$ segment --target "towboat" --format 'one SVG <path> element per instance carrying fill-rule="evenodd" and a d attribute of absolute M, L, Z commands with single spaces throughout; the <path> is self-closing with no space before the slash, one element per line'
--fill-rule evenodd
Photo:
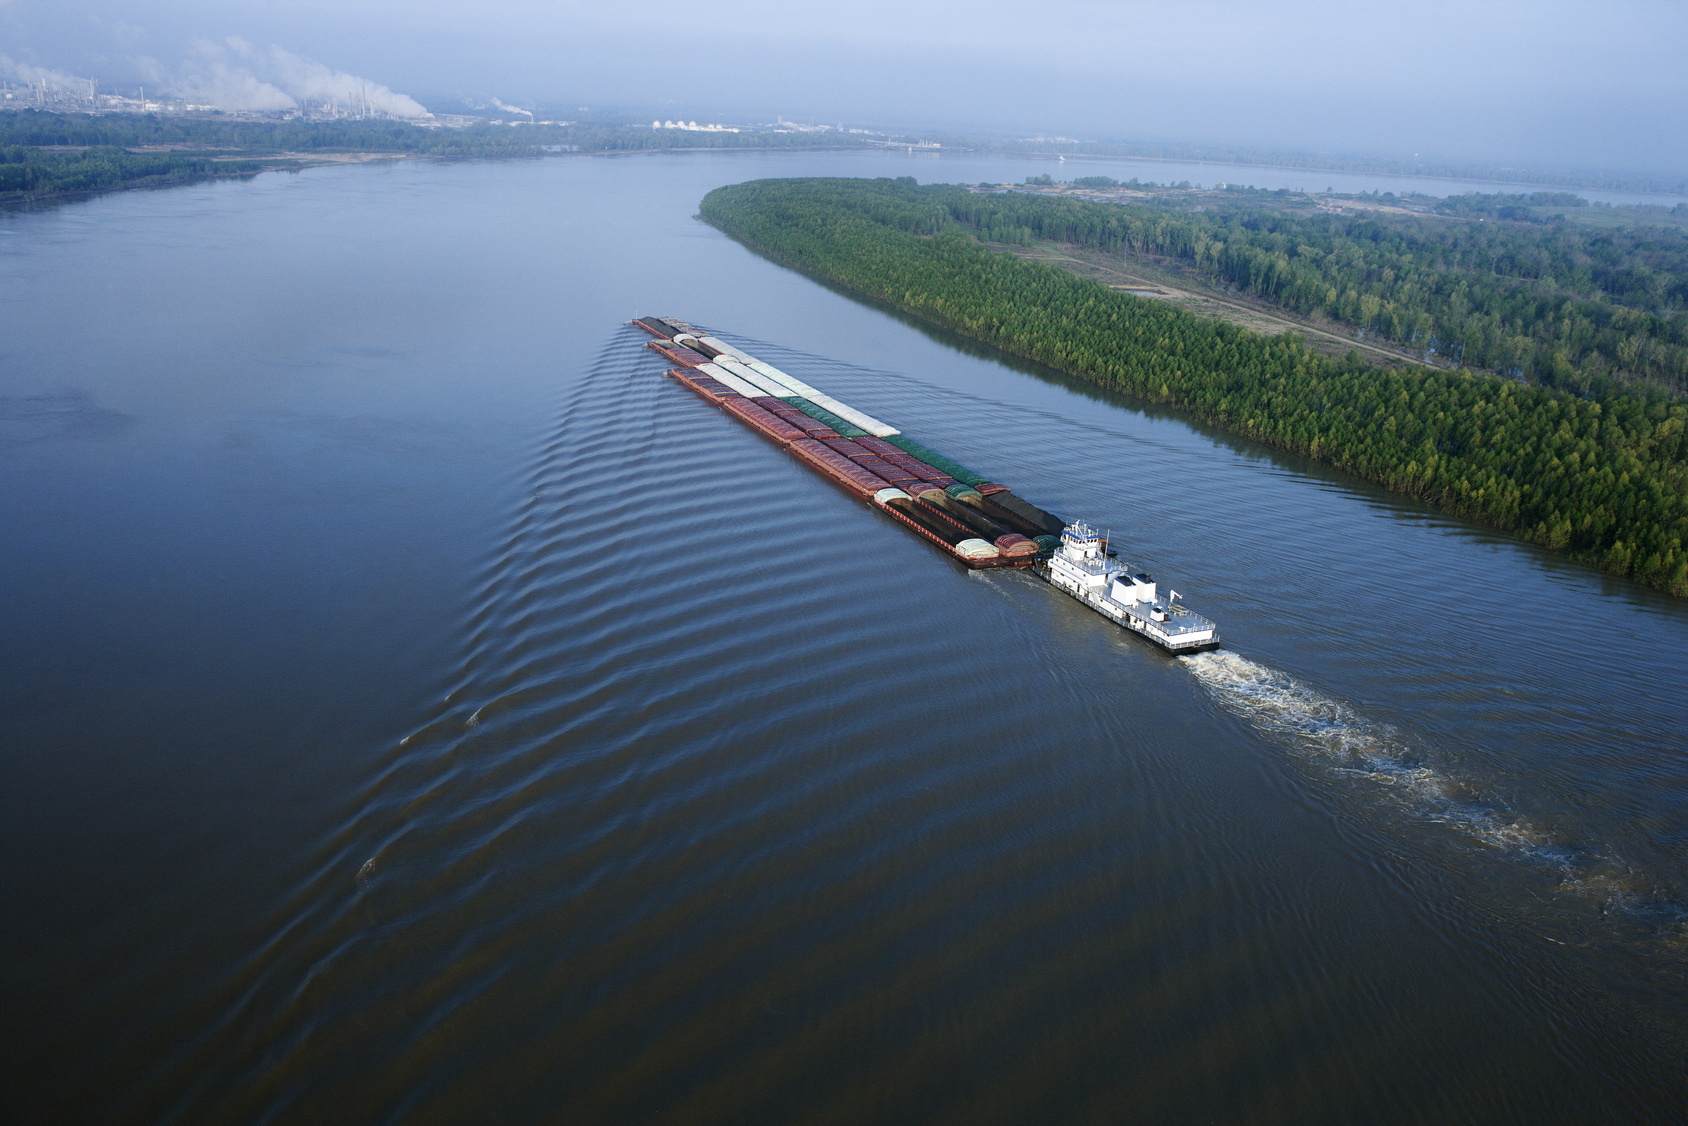
<path fill-rule="evenodd" d="M 1191 653 L 1219 647 L 1220 641 L 1216 624 L 1183 606 L 1175 591 L 1162 598 L 1151 576 L 1119 561 L 1108 549 L 1106 538 L 1096 529 L 1080 520 L 1063 528 L 1058 549 L 1034 570 L 1041 578 L 1121 626 L 1139 634 L 1173 654 Z"/>

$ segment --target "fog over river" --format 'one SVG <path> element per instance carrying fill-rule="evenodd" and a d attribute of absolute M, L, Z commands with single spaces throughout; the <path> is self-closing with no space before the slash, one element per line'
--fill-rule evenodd
<path fill-rule="evenodd" d="M 925 181 L 1019 180 L 1048 166 L 1003 158 L 737 153 L 326 168 L 0 213 L 0 896 L 6 1120 L 21 1122 L 1614 1122 L 1679 1120 L 1688 1110 L 1688 603 L 1620 582 L 1291 457 L 933 333 L 766 262 L 692 217 L 709 188 L 774 175 L 914 175 Z M 625 320 L 638 313 L 686 317 L 1060 513 L 1111 528 L 1116 547 L 1224 629 L 1225 650 L 1173 660 L 1023 573 L 968 571 L 679 386 Z M 1087 161 L 1075 174 L 1162 176 Z"/>

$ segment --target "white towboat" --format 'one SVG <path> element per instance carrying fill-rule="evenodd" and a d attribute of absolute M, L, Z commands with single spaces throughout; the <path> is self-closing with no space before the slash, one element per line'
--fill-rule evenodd
<path fill-rule="evenodd" d="M 1035 571 L 1050 583 L 1125 628 L 1135 631 L 1172 653 L 1189 653 L 1217 647 L 1221 642 L 1216 624 L 1178 604 L 1180 595 L 1169 591 L 1166 600 L 1159 597 L 1154 579 L 1119 562 L 1107 551 L 1105 539 L 1097 530 L 1081 521 L 1064 528 L 1059 549 Z"/>

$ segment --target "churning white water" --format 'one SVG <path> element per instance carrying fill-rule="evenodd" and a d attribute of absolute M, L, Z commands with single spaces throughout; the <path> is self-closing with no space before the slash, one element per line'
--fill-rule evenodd
<path fill-rule="evenodd" d="M 1536 859 L 1570 867 L 1575 863 L 1574 851 L 1543 829 L 1475 798 L 1464 784 L 1426 761 L 1412 748 L 1410 739 L 1392 726 L 1369 719 L 1354 708 L 1284 673 L 1227 650 L 1215 650 L 1186 659 L 1185 665 L 1216 704 L 1251 725 L 1264 736 L 1300 756 L 1376 782 L 1418 814 L 1449 823 L 1494 846 L 1518 851 Z"/>

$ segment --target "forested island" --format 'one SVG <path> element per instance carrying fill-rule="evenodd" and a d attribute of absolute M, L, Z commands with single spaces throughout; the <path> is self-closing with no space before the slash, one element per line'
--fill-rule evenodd
<path fill-rule="evenodd" d="M 1327 223 L 1341 217 L 1312 217 L 1306 226 L 1262 232 L 1237 219 L 1236 235 L 1210 237 L 1235 216 L 1136 215 L 1115 204 L 983 192 L 903 180 L 802 179 L 757 181 L 714 190 L 701 203 L 701 217 L 772 259 L 946 329 L 1074 375 L 1188 412 L 1240 434 L 1311 457 L 1601 568 L 1682 595 L 1688 594 L 1688 406 L 1654 385 L 1581 370 L 1569 356 L 1538 369 L 1545 382 L 1456 369 L 1376 368 L 1312 353 L 1295 334 L 1269 338 L 987 247 L 980 237 L 1002 241 L 1024 231 L 1107 245 L 1179 246 L 1223 269 L 1249 268 L 1248 278 L 1325 301 L 1336 278 L 1338 308 L 1352 290 L 1361 316 L 1384 314 L 1384 298 L 1359 283 L 1402 286 L 1391 292 L 1427 295 L 1404 330 L 1426 330 L 1417 313 L 1467 309 L 1495 271 L 1504 242 L 1449 240 L 1435 253 L 1427 245 Z M 1679 274 L 1645 289 L 1657 296 L 1659 312 L 1611 310 L 1667 322 Z M 1530 330 L 1567 319 L 1563 305 L 1512 310 Z M 1351 254 L 1361 243 L 1380 249 L 1376 260 Z M 1664 347 L 1682 343 L 1660 330 Z"/>
<path fill-rule="evenodd" d="M 222 158 L 214 155 L 161 152 L 132 153 L 118 146 L 96 146 L 75 152 L 52 152 L 24 146 L 0 146 L 0 201 L 45 199 L 132 187 L 159 186 L 222 178 L 242 178 L 289 162 Z"/>

